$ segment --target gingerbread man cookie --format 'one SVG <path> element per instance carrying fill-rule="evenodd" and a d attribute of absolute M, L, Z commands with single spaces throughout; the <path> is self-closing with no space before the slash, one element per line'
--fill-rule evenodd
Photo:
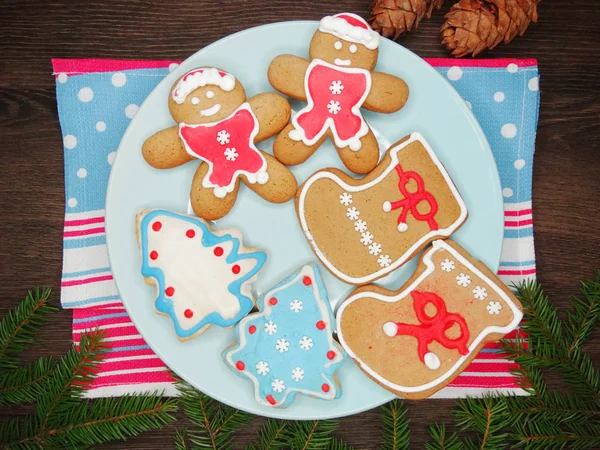
<path fill-rule="evenodd" d="M 462 225 L 467 217 L 467 210 L 464 202 L 446 170 L 424 138 L 417 132 L 390 147 L 377 167 L 362 179 L 357 180 L 336 169 L 326 169 L 315 173 L 299 189 L 296 196 L 296 209 L 301 227 L 314 252 L 329 271 L 344 282 L 358 285 L 371 282 L 388 274 L 405 263 L 433 240 L 448 237 Z"/>
<path fill-rule="evenodd" d="M 271 62 L 268 71 L 268 79 L 275 89 L 293 98 L 308 102 L 306 106 L 292 118 L 292 122 L 277 137 L 274 144 L 274 154 L 283 164 L 296 165 L 307 160 L 327 138 L 331 138 L 343 162 L 347 168 L 356 173 L 367 173 L 375 167 L 379 158 L 378 142 L 369 126 L 361 114 L 360 108 L 383 113 L 392 113 L 401 109 L 408 99 L 408 87 L 402 79 L 389 74 L 373 71 L 378 58 L 379 35 L 359 16 L 349 13 L 342 13 L 323 18 L 310 43 L 309 54 L 310 61 L 293 55 L 280 55 Z"/>
<path fill-rule="evenodd" d="M 523 316 L 521 303 L 500 280 L 482 263 L 477 261 L 455 242 L 438 240 L 422 255 L 418 269 L 402 288 L 394 292 L 372 284 L 355 290 L 342 304 L 337 313 L 337 328 L 339 341 L 347 352 L 370 378 L 396 395 L 411 399 L 419 399 L 428 397 L 449 383 L 463 371 L 486 343 L 498 340 L 517 327 Z"/>
<path fill-rule="evenodd" d="M 271 93 L 258 94 L 247 100 L 245 91 L 241 83 L 230 74 L 212 67 L 201 67 L 188 72 L 178 79 L 171 89 L 168 102 L 170 113 L 178 125 L 159 131 L 145 141 L 142 150 L 144 158 L 151 166 L 161 169 L 173 168 L 195 159 L 202 160 L 193 178 L 190 197 L 193 210 L 199 216 L 208 220 L 218 219 L 226 215 L 234 205 L 241 180 L 264 199 L 276 203 L 282 203 L 292 199 L 297 187 L 296 179 L 290 171 L 274 157 L 258 149 L 255 144 L 276 134 L 290 121 L 290 107 L 288 101 L 277 94 Z"/>

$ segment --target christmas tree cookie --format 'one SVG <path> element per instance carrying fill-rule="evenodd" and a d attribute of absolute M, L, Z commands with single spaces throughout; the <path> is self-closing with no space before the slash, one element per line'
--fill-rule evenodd
<path fill-rule="evenodd" d="M 266 259 L 265 252 L 243 246 L 241 233 L 234 229 L 212 231 L 206 222 L 199 218 L 176 214 L 165 210 L 142 211 L 137 217 L 137 233 L 142 255 L 142 274 L 149 284 L 155 285 L 157 290 L 155 304 L 156 312 L 171 317 L 178 339 L 185 340 L 203 332 L 211 325 L 226 327 L 233 326 L 253 308 L 254 302 L 251 285 Z"/>
<path fill-rule="evenodd" d="M 257 303 L 259 311 L 242 319 L 236 328 L 238 342 L 222 354 L 226 362 L 236 373 L 253 381 L 255 401 L 265 406 L 288 407 L 299 393 L 326 400 L 340 398 L 341 391 L 334 374 L 344 357 L 342 349 L 333 338 L 334 319 L 322 279 L 316 265 L 308 264 L 281 282 L 259 299 Z"/>
<path fill-rule="evenodd" d="M 374 285 L 363 286 L 355 290 L 338 310 L 337 319 L 338 336 L 343 347 L 365 373 L 380 385 L 397 395 L 412 399 L 428 397 L 449 383 L 461 373 L 487 342 L 498 340 L 516 328 L 523 316 L 521 303 L 500 280 L 482 263 L 476 260 L 452 240 L 437 240 L 423 254 L 419 265 L 412 277 L 396 292 Z"/>
<path fill-rule="evenodd" d="M 390 147 L 377 167 L 362 179 L 357 180 L 336 169 L 325 169 L 314 174 L 299 189 L 296 195 L 296 209 L 303 232 L 315 253 L 331 273 L 346 283 L 359 285 L 371 282 L 388 274 L 406 262 L 433 240 L 450 236 L 463 224 L 467 217 L 466 206 L 449 175 L 424 138 L 417 132 Z"/>

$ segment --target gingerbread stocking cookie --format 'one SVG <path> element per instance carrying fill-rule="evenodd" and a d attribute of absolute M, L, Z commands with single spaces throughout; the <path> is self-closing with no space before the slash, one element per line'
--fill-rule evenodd
<path fill-rule="evenodd" d="M 412 399 L 428 397 L 449 383 L 463 371 L 487 342 L 498 340 L 516 328 L 522 318 L 522 306 L 506 286 L 482 263 L 476 260 L 457 244 L 450 240 L 437 240 L 423 255 L 416 271 L 399 291 L 390 291 L 378 286 L 370 285 L 356 289 L 340 307 L 337 314 L 337 329 L 340 343 L 366 374 L 380 385 L 397 395 Z"/>
<path fill-rule="evenodd" d="M 392 113 L 401 109 L 408 99 L 408 87 L 402 79 L 389 74 L 373 71 L 378 57 L 379 35 L 359 16 L 347 12 L 322 18 L 310 44 L 308 60 L 293 55 L 280 55 L 271 62 L 268 71 L 268 79 L 275 89 L 293 98 L 307 102 L 307 106 L 292 118 L 292 122 L 277 137 L 274 144 L 274 154 L 283 164 L 296 165 L 308 159 L 327 137 L 331 138 L 344 164 L 355 173 L 367 173 L 375 167 L 379 158 L 378 143 L 371 129 L 361 114 L 360 108 L 383 113 Z"/>
<path fill-rule="evenodd" d="M 193 210 L 199 216 L 208 220 L 218 219 L 226 215 L 234 205 L 241 180 L 264 199 L 276 203 L 282 203 L 292 199 L 297 187 L 296 179 L 290 171 L 274 157 L 258 149 L 255 144 L 276 134 L 288 123 L 290 115 L 290 104 L 281 96 L 271 93 L 258 94 L 247 100 L 243 86 L 230 74 L 212 67 L 202 67 L 190 71 L 178 79 L 171 90 L 168 103 L 171 115 L 179 125 L 159 131 L 145 141 L 142 149 L 145 160 L 153 167 L 163 169 L 175 167 L 195 159 L 202 160 L 194 176 L 190 197 Z"/>
<path fill-rule="evenodd" d="M 433 240 L 450 236 L 463 224 L 467 217 L 467 210 L 465 204 L 447 172 L 428 144 L 420 134 L 414 133 L 407 138 L 391 146 L 378 166 L 363 179 L 357 180 L 336 169 L 326 169 L 315 173 L 299 189 L 296 195 L 296 209 L 302 229 L 313 250 L 328 270 L 344 282 L 358 285 L 371 282 L 388 274 L 406 262 Z"/>

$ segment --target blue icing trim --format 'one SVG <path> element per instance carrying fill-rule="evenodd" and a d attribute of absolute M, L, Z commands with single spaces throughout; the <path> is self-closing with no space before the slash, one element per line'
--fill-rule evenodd
<path fill-rule="evenodd" d="M 298 392 L 326 400 L 340 398 L 341 391 L 333 377 L 335 372 L 344 359 L 344 353 L 340 345 L 333 340 L 332 334 L 335 321 L 318 267 L 313 263 L 306 265 L 278 284 L 259 299 L 257 303 L 260 312 L 249 315 L 236 326 L 237 344 L 223 352 L 223 356 L 227 364 L 239 375 L 250 379 L 254 385 L 255 400 L 265 406 L 288 407 Z"/>
<path fill-rule="evenodd" d="M 266 253 L 262 251 L 254 251 L 247 253 L 238 253 L 242 244 L 238 238 L 228 234 L 220 236 L 214 234 L 202 219 L 178 214 L 165 210 L 153 210 L 145 215 L 140 224 L 140 234 L 142 257 L 142 265 L 141 272 L 144 277 L 157 279 L 158 285 L 155 307 L 159 313 L 167 314 L 173 321 L 176 333 L 181 338 L 187 338 L 202 330 L 205 326 L 213 324 L 223 327 L 232 326 L 249 313 L 254 304 L 253 299 L 241 292 L 245 282 L 252 279 L 262 267 L 266 260 Z M 174 300 L 168 297 L 165 293 L 166 285 L 164 271 L 160 268 L 151 266 L 149 262 L 148 231 L 152 221 L 156 218 L 164 216 L 189 223 L 201 229 L 202 233 L 201 243 L 203 247 L 211 247 L 221 244 L 231 243 L 232 249 L 224 260 L 229 264 L 252 259 L 254 262 L 247 272 L 228 285 L 227 290 L 236 297 L 239 304 L 239 311 L 234 317 L 227 319 L 217 312 L 213 312 L 203 317 L 191 327 L 187 328 L 183 327 L 176 315 Z M 197 270 L 203 270 L 200 266 Z"/>

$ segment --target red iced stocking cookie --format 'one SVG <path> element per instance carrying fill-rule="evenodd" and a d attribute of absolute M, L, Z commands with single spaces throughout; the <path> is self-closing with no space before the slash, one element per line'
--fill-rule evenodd
<path fill-rule="evenodd" d="M 161 169 L 176 167 L 194 159 L 202 160 L 192 181 L 191 204 L 195 214 L 205 219 L 212 220 L 220 218 L 227 214 L 234 205 L 241 180 L 264 199 L 276 203 L 282 203 L 291 199 L 296 191 L 297 183 L 292 173 L 274 157 L 258 149 L 255 144 L 276 134 L 288 123 L 290 115 L 290 104 L 279 95 L 271 93 L 258 94 L 247 100 L 243 86 L 230 74 L 212 67 L 201 67 L 186 73 L 172 87 L 169 98 L 169 110 L 178 125 L 159 131 L 145 141 L 142 155 L 151 166 Z"/>
<path fill-rule="evenodd" d="M 379 35 L 361 18 L 354 14 L 342 13 L 323 18 L 311 41 L 309 51 L 310 61 L 293 55 L 280 55 L 271 62 L 268 72 L 269 80 L 275 89 L 298 100 L 307 101 L 307 106 L 300 111 L 276 138 L 274 145 L 275 156 L 282 162 L 289 165 L 300 164 L 310 157 L 327 137 L 331 138 L 346 167 L 355 173 L 367 173 L 376 166 L 379 156 L 378 142 L 361 114 L 360 108 L 383 113 L 392 113 L 402 108 L 408 97 L 408 87 L 403 80 L 392 75 L 373 71 L 378 57 Z"/>
<path fill-rule="evenodd" d="M 337 316 L 338 336 L 343 347 L 365 373 L 380 385 L 397 395 L 412 399 L 428 397 L 449 383 L 461 373 L 486 343 L 497 340 L 516 328 L 522 317 L 522 306 L 506 286 L 484 265 L 451 240 L 437 240 L 423 255 L 416 271 L 403 287 L 396 291 L 390 291 L 375 285 L 364 286 L 355 290 L 339 309 Z"/>
<path fill-rule="evenodd" d="M 406 262 L 433 240 L 448 237 L 460 227 L 467 217 L 466 206 L 445 169 L 422 136 L 416 132 L 407 138 L 391 146 L 378 166 L 361 180 L 357 180 L 336 169 L 327 169 L 317 172 L 300 187 L 296 196 L 296 208 L 300 223 L 309 243 L 326 268 L 342 281 L 357 285 L 371 282 L 388 274 Z"/>

